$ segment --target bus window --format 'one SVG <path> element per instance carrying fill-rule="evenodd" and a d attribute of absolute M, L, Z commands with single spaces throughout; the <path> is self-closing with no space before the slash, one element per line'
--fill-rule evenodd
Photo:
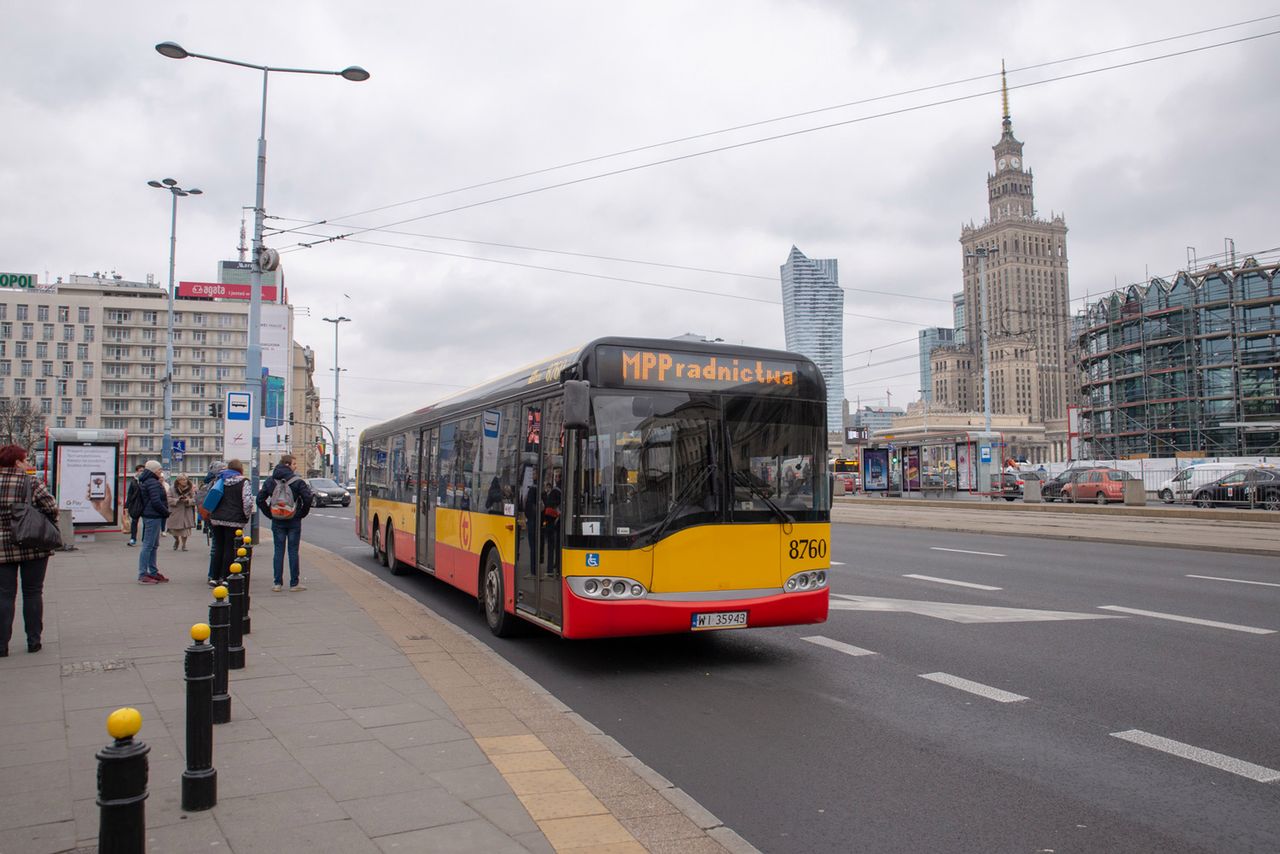
<path fill-rule="evenodd" d="M 455 423 L 441 424 L 439 442 L 438 459 L 436 470 L 438 477 L 436 486 L 437 490 L 437 507 L 444 508 L 453 508 L 455 491 L 453 477 L 453 473 L 455 462 L 455 442 L 457 427 Z"/>
<path fill-rule="evenodd" d="M 823 422 L 813 414 L 817 403 L 764 398 L 732 398 L 725 401 L 726 421 L 730 438 L 734 510 L 739 511 L 770 511 L 768 499 L 787 511 L 824 511 L 828 508 L 825 445 L 818 425 Z"/>

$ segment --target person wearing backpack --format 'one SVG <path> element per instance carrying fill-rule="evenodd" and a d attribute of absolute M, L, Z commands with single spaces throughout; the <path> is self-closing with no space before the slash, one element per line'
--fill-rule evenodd
<path fill-rule="evenodd" d="M 137 465 L 135 469 L 135 475 L 128 481 L 126 493 L 126 511 L 130 518 L 130 537 L 126 545 L 131 546 L 136 546 L 138 526 L 142 515 L 143 505 L 142 494 L 139 481 L 139 477 L 144 469 L 144 465 Z"/>
<path fill-rule="evenodd" d="M 253 492 L 247 484 L 241 460 L 228 460 L 226 468 L 217 474 L 202 506 L 209 511 L 208 521 L 212 531 L 212 548 L 209 566 L 209 586 L 216 586 L 227 578 L 238 547 L 235 534 L 236 529 L 247 529 L 254 510 Z"/>
<path fill-rule="evenodd" d="M 288 554 L 290 575 L 289 592 L 299 592 L 306 589 L 299 579 L 299 549 L 302 519 L 308 514 L 312 504 L 313 494 L 308 484 L 293 471 L 294 457 L 286 453 L 280 459 L 274 470 L 271 478 L 265 481 L 257 497 L 258 508 L 271 519 L 273 540 L 273 591 L 280 592 L 283 587 L 283 567 L 286 550 Z"/>

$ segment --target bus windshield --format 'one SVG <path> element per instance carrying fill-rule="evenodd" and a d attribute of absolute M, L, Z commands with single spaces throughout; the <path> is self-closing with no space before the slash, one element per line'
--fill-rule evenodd
<path fill-rule="evenodd" d="M 821 432 L 822 412 L 819 402 L 678 392 L 649 392 L 642 394 L 595 392 L 592 398 L 592 423 L 581 444 L 571 536 L 618 538 L 620 544 L 659 539 L 664 533 L 692 525 L 726 521 L 764 521 L 803 518 L 826 510 L 825 449 Z"/>

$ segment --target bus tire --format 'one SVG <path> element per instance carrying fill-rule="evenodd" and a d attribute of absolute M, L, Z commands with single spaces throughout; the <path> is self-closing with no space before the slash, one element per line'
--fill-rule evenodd
<path fill-rule="evenodd" d="M 380 564 L 384 562 L 381 552 L 381 528 L 378 519 L 374 517 L 370 532 L 370 538 L 372 546 L 374 560 Z"/>
<path fill-rule="evenodd" d="M 505 596 L 502 564 L 496 549 L 490 549 L 486 554 L 483 566 L 481 596 L 486 623 L 493 634 L 499 637 L 509 637 L 515 632 L 515 617 L 505 611 Z"/>
<path fill-rule="evenodd" d="M 392 575 L 404 575 L 407 571 L 407 567 L 397 560 L 395 549 L 394 532 L 389 522 L 386 531 L 384 554 L 385 558 L 385 563 L 389 568 Z"/>

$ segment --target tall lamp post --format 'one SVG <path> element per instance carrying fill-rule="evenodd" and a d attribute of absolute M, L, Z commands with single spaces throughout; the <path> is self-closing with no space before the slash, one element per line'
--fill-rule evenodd
<path fill-rule="evenodd" d="M 172 199 L 169 265 L 168 300 L 165 374 L 163 381 L 163 435 L 161 453 L 161 465 L 166 472 L 171 469 L 173 446 L 172 428 L 174 353 L 173 341 L 174 331 L 175 265 L 176 243 L 176 214 L 178 197 L 202 195 L 202 190 L 194 188 L 182 189 L 175 178 L 147 181 L 150 187 L 169 191 Z"/>
<path fill-rule="evenodd" d="M 262 101 L 257 161 L 254 230 L 253 234 L 248 347 L 246 353 L 246 385 L 251 394 L 250 418 L 251 434 L 250 485 L 256 491 L 258 487 L 261 443 L 261 412 L 263 392 L 261 337 L 261 281 L 263 270 L 274 271 L 280 260 L 274 250 L 265 250 L 262 244 L 263 236 L 266 153 L 265 133 L 268 77 L 270 72 L 338 76 L 359 83 L 370 78 L 369 72 L 357 65 L 336 71 L 267 66 L 190 52 L 174 42 L 161 42 L 154 47 L 160 54 L 171 59 L 195 58 L 262 71 Z M 257 532 L 257 513 L 251 523 L 255 536 Z"/>
<path fill-rule="evenodd" d="M 342 370 L 339 364 L 339 330 L 341 322 L 350 322 L 352 318 L 341 316 L 334 318 L 325 317 L 322 321 L 334 324 L 335 345 L 333 370 L 335 374 L 334 380 L 335 388 L 334 397 L 332 467 L 332 473 L 334 481 L 339 481 L 339 453 L 337 439 L 339 432 L 339 402 L 340 374 Z"/>

